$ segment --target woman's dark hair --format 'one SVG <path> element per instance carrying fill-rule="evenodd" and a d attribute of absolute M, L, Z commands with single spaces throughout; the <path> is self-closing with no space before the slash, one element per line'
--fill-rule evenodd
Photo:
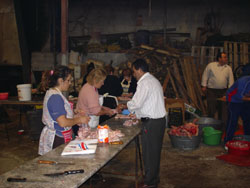
<path fill-rule="evenodd" d="M 87 67 L 87 73 L 90 73 L 94 68 L 95 70 L 95 66 L 93 62 L 90 62 Z"/>
<path fill-rule="evenodd" d="M 59 78 L 63 78 L 61 79 L 66 80 L 66 78 L 70 75 L 71 75 L 72 70 L 65 66 L 59 66 L 57 67 L 53 70 L 51 70 L 49 76 L 48 74 L 49 78 L 47 80 L 43 80 L 45 81 L 44 86 L 48 86 L 49 88 L 57 86 L 58 83 L 57 82 Z"/>
<path fill-rule="evenodd" d="M 144 59 L 138 59 L 134 62 L 133 62 L 132 66 L 137 70 L 141 69 L 143 72 L 149 72 L 149 67 L 147 63 Z"/>
<path fill-rule="evenodd" d="M 106 67 L 105 65 L 105 70 L 108 75 L 111 73 L 114 73 L 114 67 L 113 69 L 112 65 L 107 65 Z"/>
<path fill-rule="evenodd" d="M 122 75 L 124 76 L 128 76 L 128 77 L 132 76 L 132 70 L 129 68 L 127 68 L 123 70 Z"/>

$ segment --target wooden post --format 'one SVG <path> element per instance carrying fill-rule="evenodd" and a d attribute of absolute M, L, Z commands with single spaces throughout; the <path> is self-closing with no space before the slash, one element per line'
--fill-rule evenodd
<path fill-rule="evenodd" d="M 62 61 L 62 65 L 68 65 L 68 33 L 68 4 L 68 0 L 61 0 L 61 45 Z"/>
<path fill-rule="evenodd" d="M 235 41 L 234 46 L 234 69 L 236 69 L 237 68 L 239 64 L 238 63 L 238 45 Z"/>

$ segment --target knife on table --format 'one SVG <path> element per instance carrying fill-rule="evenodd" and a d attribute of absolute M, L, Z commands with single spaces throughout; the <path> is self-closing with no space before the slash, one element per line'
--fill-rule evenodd
<path fill-rule="evenodd" d="M 46 182 L 47 182 L 49 181 L 40 180 L 32 179 L 22 178 L 11 177 L 7 178 L 7 181 L 10 182 L 43 182 L 41 183 Z"/>
<path fill-rule="evenodd" d="M 68 175 L 80 173 L 84 173 L 84 170 L 82 169 L 78 170 L 73 170 L 61 172 L 58 173 L 44 174 L 44 176 L 55 177 L 63 175 Z"/>
<path fill-rule="evenodd" d="M 74 165 L 74 163 L 69 163 L 59 162 L 47 160 L 38 160 L 38 162 L 37 160 L 38 164 L 49 164 L 54 165 L 58 164 L 67 165 Z"/>

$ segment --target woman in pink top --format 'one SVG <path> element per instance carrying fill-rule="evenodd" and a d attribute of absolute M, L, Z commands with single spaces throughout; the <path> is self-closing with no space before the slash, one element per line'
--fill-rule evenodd
<path fill-rule="evenodd" d="M 99 117 L 101 115 L 107 115 L 112 116 L 115 112 L 111 109 L 107 107 L 102 106 L 102 102 L 99 98 L 98 90 L 104 83 L 105 78 L 106 80 L 106 72 L 102 69 L 93 69 L 89 74 L 87 78 L 87 83 L 83 85 L 79 93 L 78 100 L 76 108 L 81 111 L 84 111 L 86 115 L 90 115 L 91 119 L 95 119 L 95 121 L 98 121 L 98 123 L 95 123 L 95 125 L 90 125 L 92 124 L 90 121 L 89 126 L 93 128 L 97 126 L 99 123 Z"/>

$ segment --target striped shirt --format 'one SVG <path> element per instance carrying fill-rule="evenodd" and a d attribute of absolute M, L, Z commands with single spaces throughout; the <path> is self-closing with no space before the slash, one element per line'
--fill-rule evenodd
<path fill-rule="evenodd" d="M 234 82 L 234 79 L 231 67 L 228 65 L 221 65 L 217 62 L 211 62 L 213 63 L 209 63 L 205 69 L 202 76 L 202 80 L 201 85 L 208 88 L 217 89 L 225 89 L 231 87 L 231 86 Z"/>
<path fill-rule="evenodd" d="M 165 106 L 164 101 L 163 91 L 162 87 L 160 83 L 154 76 L 149 73 L 145 73 L 139 80 L 137 83 L 137 88 L 132 100 L 127 103 L 128 108 L 130 112 L 135 112 L 137 118 L 141 118 L 146 117 L 154 119 L 163 118 L 166 114 Z"/>

